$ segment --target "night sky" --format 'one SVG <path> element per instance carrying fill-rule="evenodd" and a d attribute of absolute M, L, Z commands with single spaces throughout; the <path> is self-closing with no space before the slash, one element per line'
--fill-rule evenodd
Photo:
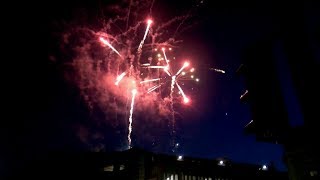
<path fill-rule="evenodd" d="M 179 53 L 191 59 L 197 70 L 201 82 L 195 83 L 192 95 L 192 104 L 187 107 L 178 108 L 179 114 L 176 124 L 176 142 L 180 144 L 175 153 L 195 157 L 214 158 L 225 157 L 234 161 L 258 164 L 268 164 L 273 161 L 277 169 L 285 170 L 286 168 L 282 160 L 283 150 L 282 145 L 257 142 L 254 135 L 244 135 L 244 127 L 251 119 L 249 106 L 241 103 L 239 97 L 246 89 L 244 82 L 235 73 L 242 62 L 243 49 L 268 36 L 274 29 L 273 19 L 277 18 L 272 15 L 272 4 L 267 1 L 254 4 L 241 2 L 235 4 L 227 1 L 220 2 L 194 1 L 155 1 L 152 11 L 155 18 L 167 18 L 192 11 L 194 15 L 193 25 L 178 36 L 184 41 L 179 47 Z M 66 80 L 65 71 L 68 70 L 63 61 L 73 56 L 67 57 L 61 55 L 59 42 L 56 38 L 63 29 L 62 24 L 67 24 L 74 21 L 87 22 L 94 26 L 95 19 L 99 16 L 99 11 L 115 2 L 101 1 L 86 3 L 80 1 L 74 2 L 63 2 L 55 1 L 45 5 L 40 14 L 47 14 L 47 21 L 35 19 L 35 24 L 46 27 L 32 31 L 27 38 L 32 41 L 32 36 L 37 37 L 45 44 L 36 43 L 28 49 L 27 53 L 37 54 L 37 57 L 27 59 L 31 64 L 24 62 L 17 67 L 22 74 L 16 79 L 27 83 L 23 92 L 16 96 L 19 103 L 11 106 L 21 112 L 11 114 L 14 120 L 9 123 L 16 130 L 6 132 L 11 135 L 8 144 L 10 157 L 14 157 L 13 166 L 24 166 L 23 161 L 31 160 L 33 155 L 45 152 L 65 151 L 70 152 L 104 150 L 121 150 L 126 143 L 127 131 L 125 122 L 115 124 L 110 122 L 102 115 L 98 113 L 91 114 L 86 104 L 81 97 L 79 91 L 76 86 Z M 172 153 L 169 143 L 170 136 L 167 130 L 161 130 L 167 126 L 163 123 L 157 123 L 147 126 L 142 116 L 138 114 L 134 119 L 138 119 L 133 129 L 133 146 L 163 153 Z M 226 74 L 218 73 L 209 69 L 209 67 L 226 70 Z M 28 69 L 24 68 L 23 64 L 28 64 Z M 14 156 L 15 152 L 19 152 L 20 156 Z M 144 126 L 140 129 L 136 129 L 139 125 Z M 80 19 L 87 16 L 86 20 Z"/>

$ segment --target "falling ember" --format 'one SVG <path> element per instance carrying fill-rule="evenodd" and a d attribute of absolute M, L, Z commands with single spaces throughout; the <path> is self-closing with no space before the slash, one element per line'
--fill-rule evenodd
<path fill-rule="evenodd" d="M 196 78 L 196 81 L 199 82 L 199 78 Z"/>
<path fill-rule="evenodd" d="M 152 21 L 153 20 L 149 19 L 147 21 L 147 26 L 143 39 L 142 39 L 138 48 L 138 52 L 141 52 L 141 50 L 147 35 L 149 31 L 150 27 L 152 23 Z"/>
<path fill-rule="evenodd" d="M 188 97 L 187 97 L 178 83 L 176 81 L 176 84 L 183 97 L 183 99 L 184 103 L 188 103 L 190 101 Z"/>
<path fill-rule="evenodd" d="M 180 74 L 183 69 L 189 66 L 189 62 L 185 62 L 183 66 L 181 68 L 176 74 L 176 76 Z"/>
<path fill-rule="evenodd" d="M 131 148 L 131 141 L 132 125 L 132 117 L 134 105 L 134 102 L 137 91 L 138 90 L 134 89 L 133 88 L 132 93 L 131 107 L 130 110 L 129 125 L 128 139 L 129 149 Z"/>
<path fill-rule="evenodd" d="M 126 74 L 126 72 L 123 72 L 123 73 L 119 75 L 116 79 L 115 85 L 118 86 L 120 81 L 121 81 Z"/>
<path fill-rule="evenodd" d="M 159 81 L 161 79 L 159 78 L 155 79 L 152 79 L 141 81 L 140 84 L 150 82 Z"/>
<path fill-rule="evenodd" d="M 191 67 L 190 72 L 194 72 L 194 70 L 196 69 L 192 68 Z"/>
<path fill-rule="evenodd" d="M 181 75 L 185 75 L 187 73 L 183 72 L 182 71 Z"/>
<path fill-rule="evenodd" d="M 189 76 L 193 79 L 194 77 L 194 75 Z"/>
<path fill-rule="evenodd" d="M 121 57 L 122 57 L 118 51 L 106 40 L 104 38 L 100 37 L 100 41 L 106 45 L 108 46 Z"/>

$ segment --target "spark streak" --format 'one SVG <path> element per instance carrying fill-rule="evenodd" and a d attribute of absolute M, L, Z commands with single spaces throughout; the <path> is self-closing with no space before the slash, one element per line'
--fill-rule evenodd
<path fill-rule="evenodd" d="M 179 90 L 183 97 L 184 101 L 184 103 L 188 103 L 190 101 L 188 97 L 187 97 L 182 89 L 178 83 L 176 81 L 176 84 Z"/>
<path fill-rule="evenodd" d="M 133 89 L 132 92 L 131 108 L 130 110 L 129 125 L 128 140 L 129 148 L 131 148 L 131 141 L 132 125 L 132 113 L 133 115 L 134 102 L 137 91 L 136 89 Z"/>
<path fill-rule="evenodd" d="M 213 69 L 214 71 L 222 73 L 225 73 L 225 71 L 220 69 Z"/>
<path fill-rule="evenodd" d="M 122 57 L 118 51 L 106 40 L 104 38 L 100 37 L 100 41 L 106 45 L 108 46 L 121 57 Z"/>
<path fill-rule="evenodd" d="M 141 81 L 140 84 L 150 82 L 159 81 L 161 79 L 159 78 L 155 79 L 152 79 Z"/>
<path fill-rule="evenodd" d="M 180 74 L 181 72 L 182 70 L 183 72 L 183 69 L 189 66 L 189 63 L 187 62 L 185 62 L 183 66 L 181 68 L 176 74 L 176 76 Z"/>
<path fill-rule="evenodd" d="M 120 81 L 121 81 L 126 74 L 126 72 L 123 72 L 123 73 L 119 75 L 116 79 L 115 85 L 118 86 Z"/>
<path fill-rule="evenodd" d="M 168 66 L 169 60 L 167 58 L 165 51 L 165 48 L 162 48 L 163 53 L 167 64 Z"/>
<path fill-rule="evenodd" d="M 171 116 L 172 116 L 171 119 L 172 123 L 171 121 L 172 125 L 172 140 L 173 142 L 171 143 L 175 144 L 174 139 L 175 141 L 175 114 L 173 102 L 173 95 L 174 85 L 176 81 L 176 76 L 172 76 L 171 85 L 170 97 L 171 113 L 172 113 Z"/>
<path fill-rule="evenodd" d="M 155 90 L 161 86 L 161 83 L 160 85 L 156 85 L 150 88 L 149 88 L 147 93 L 149 93 Z"/>
<path fill-rule="evenodd" d="M 147 22 L 147 26 L 143 39 L 142 39 L 138 48 L 138 53 L 142 51 L 141 50 L 147 35 L 149 31 L 150 27 L 152 23 L 152 21 L 150 18 Z"/>
<path fill-rule="evenodd" d="M 169 65 L 168 65 L 164 68 L 164 72 L 169 76 L 171 76 L 171 75 L 168 70 L 169 70 Z"/>

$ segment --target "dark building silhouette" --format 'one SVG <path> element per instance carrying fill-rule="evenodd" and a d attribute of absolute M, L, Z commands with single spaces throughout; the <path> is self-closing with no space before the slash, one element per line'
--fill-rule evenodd
<path fill-rule="evenodd" d="M 233 162 L 225 158 L 211 159 L 202 159 L 187 157 L 153 153 L 133 148 L 129 150 L 121 152 L 99 153 L 71 153 L 51 154 L 39 161 L 34 162 L 27 170 L 16 173 L 26 177 L 61 178 L 70 177 L 74 178 L 105 179 L 152 180 L 225 180 L 250 179 L 254 180 L 267 179 L 279 179 L 283 180 L 288 179 L 287 173 L 278 171 L 271 165 L 258 165 Z"/>
<path fill-rule="evenodd" d="M 287 4 L 277 3 L 274 7 L 274 32 L 268 37 L 262 39 L 244 50 L 243 63 L 237 72 L 244 78 L 247 90 L 240 98 L 243 102 L 248 103 L 251 109 L 252 118 L 245 128 L 245 132 L 254 134 L 258 141 L 282 144 L 285 150 L 284 159 L 287 165 L 290 179 L 295 180 L 318 179 L 320 171 L 320 162 L 319 153 L 320 141 L 315 139 L 320 136 L 319 116 L 318 103 L 320 99 L 320 89 L 316 82 L 319 82 L 320 72 L 320 63 L 316 57 L 317 51 L 311 40 L 317 35 L 307 32 L 308 21 L 316 17 L 307 17 L 306 14 L 314 8 L 310 5 L 291 2 L 289 9 Z M 287 9 L 286 13 L 283 13 L 283 9 Z"/>

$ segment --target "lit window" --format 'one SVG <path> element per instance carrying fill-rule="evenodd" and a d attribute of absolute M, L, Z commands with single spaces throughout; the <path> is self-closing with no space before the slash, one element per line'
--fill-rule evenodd
<path fill-rule="evenodd" d="M 120 171 L 125 169 L 125 166 L 124 165 L 120 165 Z"/>
<path fill-rule="evenodd" d="M 114 167 L 115 166 L 112 165 L 104 167 L 104 171 L 108 172 L 112 172 L 114 168 Z"/>
<path fill-rule="evenodd" d="M 312 176 L 313 177 L 318 175 L 318 172 L 316 171 L 310 171 L 310 176 Z"/>

